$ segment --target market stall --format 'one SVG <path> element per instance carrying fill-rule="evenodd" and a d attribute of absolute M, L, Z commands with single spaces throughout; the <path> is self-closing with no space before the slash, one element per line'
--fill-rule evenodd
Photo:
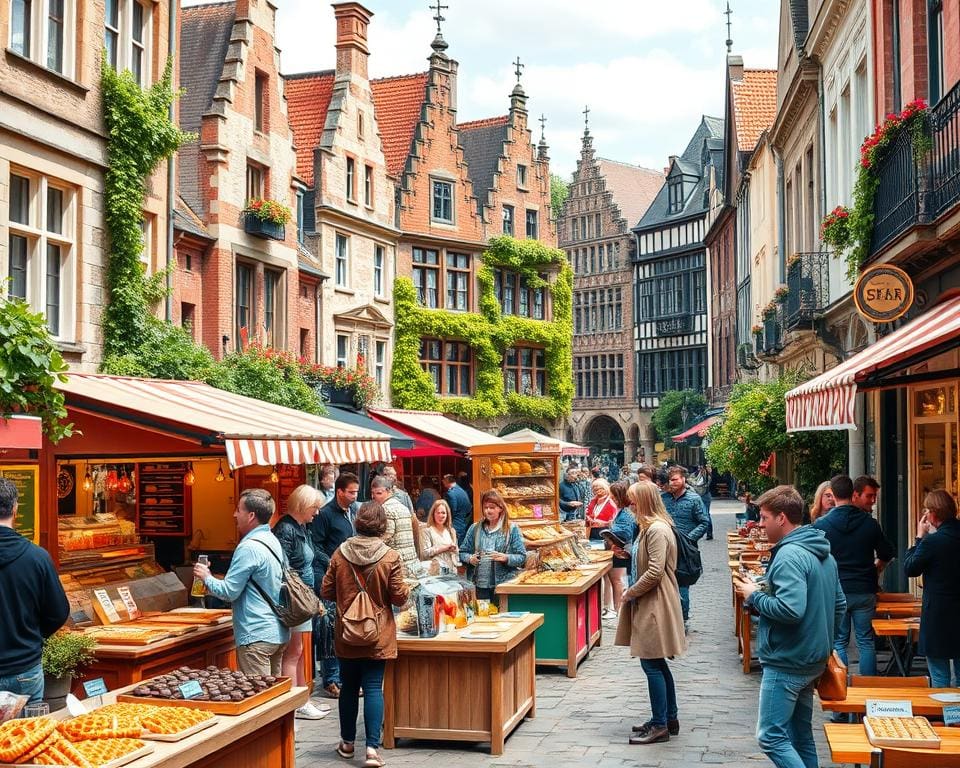
<path fill-rule="evenodd" d="M 555 443 L 559 445 L 561 456 L 589 456 L 590 449 L 577 444 L 540 434 L 529 428 L 525 428 L 505 435 L 501 435 L 501 439 L 509 443 Z"/>

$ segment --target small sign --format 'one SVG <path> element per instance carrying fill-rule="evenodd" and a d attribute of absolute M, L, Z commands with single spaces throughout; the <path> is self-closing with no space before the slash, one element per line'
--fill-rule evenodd
<path fill-rule="evenodd" d="M 84 703 L 71 693 L 68 693 L 65 700 L 66 707 L 71 716 L 78 717 L 88 713 L 88 709 Z"/>
<path fill-rule="evenodd" d="M 870 717 L 913 717 L 912 705 L 909 700 L 866 700 L 866 715 Z"/>
<path fill-rule="evenodd" d="M 192 680 L 180 685 L 179 689 L 185 699 L 191 699 L 203 694 L 203 690 L 198 680 Z"/>
<path fill-rule="evenodd" d="M 542 505 L 537 504 L 533 506 L 533 516 L 536 518 L 543 518 L 543 509 Z"/>
<path fill-rule="evenodd" d="M 103 611 L 103 615 L 106 619 L 108 623 L 115 623 L 120 622 L 121 618 L 109 595 L 105 589 L 94 589 L 93 592 L 98 604 Z"/>
<path fill-rule="evenodd" d="M 83 682 L 83 689 L 88 699 L 96 696 L 101 696 L 109 692 L 103 678 L 97 678 Z"/>
<path fill-rule="evenodd" d="M 874 323 L 889 323 L 903 316 L 912 306 L 914 299 L 914 289 L 912 281 L 908 274 L 898 267 L 884 264 L 866 269 L 856 282 L 853 293 L 856 308 L 862 316 Z"/>
<path fill-rule="evenodd" d="M 123 603 L 127 610 L 130 620 L 141 617 L 141 612 L 136 603 L 128 586 L 119 586 L 118 591 L 119 595 Z"/>
<path fill-rule="evenodd" d="M 956 724 L 960 723 L 960 705 L 952 705 L 943 707 L 943 721 L 946 726 L 956 725 Z"/>

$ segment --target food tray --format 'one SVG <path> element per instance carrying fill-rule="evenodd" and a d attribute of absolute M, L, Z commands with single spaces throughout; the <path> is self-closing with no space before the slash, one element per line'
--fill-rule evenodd
<path fill-rule="evenodd" d="M 84 628 L 83 633 L 93 638 L 99 643 L 107 645 L 123 645 L 144 646 L 156 643 L 174 637 L 171 632 L 160 630 L 141 630 L 150 633 L 144 636 L 138 637 L 122 634 L 123 629 L 111 630 L 101 626 Z"/>
<path fill-rule="evenodd" d="M 868 717 L 863 718 L 868 740 L 875 746 L 886 746 L 902 748 L 916 748 L 939 749 L 941 745 L 941 739 L 932 728 L 928 720 L 923 716 L 905 717 Z"/>
<path fill-rule="evenodd" d="M 142 747 L 105 763 L 99 764 L 96 768 L 117 768 L 128 764 L 155 751 L 155 745 L 147 743 Z M 17 764 L 0 762 L 0 768 L 32 768 L 35 766 L 39 768 L 44 764 L 32 763 L 34 762 Z"/>
<path fill-rule="evenodd" d="M 189 707 L 224 715 L 240 715 L 289 691 L 292 687 L 292 680 L 288 678 L 282 678 L 274 685 L 261 691 L 254 696 L 237 702 L 222 702 L 175 699 L 166 699 L 136 696 L 126 693 L 118 694 L 116 701 L 121 702 L 151 704 L 161 706 L 174 706 Z"/>
<path fill-rule="evenodd" d="M 213 717 L 198 723 L 184 730 L 171 734 L 159 734 L 144 730 L 140 736 L 141 740 L 150 741 L 176 742 L 184 739 L 210 727 L 219 721 L 217 717 Z M 202 707 L 194 706 L 193 709 L 203 709 Z M 204 702 L 195 702 L 196 705 Z"/>
<path fill-rule="evenodd" d="M 178 625 L 187 627 L 198 628 L 204 626 L 214 626 L 228 623 L 233 619 L 230 615 L 219 617 L 213 617 L 191 614 L 177 614 L 166 613 L 158 615 L 144 616 L 137 619 L 138 623 L 146 622 L 162 625 Z"/>

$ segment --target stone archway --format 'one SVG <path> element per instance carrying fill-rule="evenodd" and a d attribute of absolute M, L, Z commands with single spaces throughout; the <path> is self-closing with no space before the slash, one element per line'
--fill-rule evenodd
<path fill-rule="evenodd" d="M 591 453 L 590 459 L 592 463 L 600 460 L 601 464 L 616 464 L 617 470 L 615 477 L 619 477 L 619 467 L 624 466 L 625 450 L 625 440 L 623 430 L 610 416 L 601 415 L 594 418 L 584 429 L 584 436 L 581 444 L 590 449 Z"/>

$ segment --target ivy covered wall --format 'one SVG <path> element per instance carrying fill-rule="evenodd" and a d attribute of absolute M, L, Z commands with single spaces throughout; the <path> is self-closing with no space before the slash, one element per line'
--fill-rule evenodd
<path fill-rule="evenodd" d="M 481 265 L 477 273 L 479 313 L 467 313 L 425 308 L 419 305 L 412 279 L 399 277 L 394 286 L 395 318 L 395 344 L 391 383 L 393 405 L 399 408 L 442 411 L 468 419 L 489 419 L 505 415 L 552 420 L 570 413 L 573 394 L 572 363 L 572 297 L 573 273 L 562 251 L 533 240 L 517 240 L 507 235 L 492 239 L 481 257 Z M 435 394 L 431 376 L 420 367 L 420 340 L 426 336 L 470 344 L 474 361 L 474 395 L 470 397 L 445 397 Z M 513 271 L 525 279 L 530 288 L 546 287 L 551 297 L 552 319 L 542 321 L 502 314 L 494 289 L 494 271 L 498 268 Z M 522 342 L 544 347 L 546 392 L 539 396 L 504 392 L 503 362 L 505 350 Z M 552 275 L 546 282 L 541 276 L 545 271 Z"/>

